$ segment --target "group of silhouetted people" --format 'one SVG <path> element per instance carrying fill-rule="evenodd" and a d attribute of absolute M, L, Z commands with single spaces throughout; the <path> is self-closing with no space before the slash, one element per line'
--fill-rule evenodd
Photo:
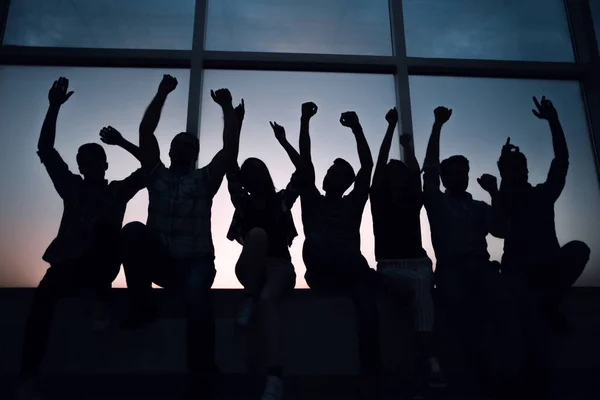
<path fill-rule="evenodd" d="M 277 191 L 265 162 L 251 157 L 238 166 L 239 141 L 245 114 L 244 100 L 234 108 L 229 90 L 210 91 L 213 100 L 223 109 L 223 146 L 206 167 L 196 168 L 200 145 L 196 135 L 184 132 L 174 136 L 169 152 L 170 166 L 163 165 L 155 132 L 167 97 L 178 86 L 175 77 L 165 75 L 139 126 L 139 147 L 129 142 L 112 126 L 101 129 L 101 141 L 124 148 L 140 161 L 141 167 L 124 180 L 108 182 L 104 177 L 108 166 L 105 152 L 100 144 L 90 143 L 80 146 L 76 159 L 81 175 L 73 174 L 54 147 L 58 110 L 71 97 L 65 77 L 55 81 L 49 93 L 50 104 L 38 141 L 38 154 L 65 206 L 58 234 L 42 257 L 50 266 L 36 291 L 27 322 L 23 347 L 20 398 L 35 398 L 37 377 L 49 336 L 55 305 L 60 299 L 89 287 L 95 296 L 95 321 L 99 329 L 108 324 L 108 300 L 112 283 L 123 264 L 130 301 L 130 311 L 120 325 L 122 329 L 140 329 L 156 320 L 157 306 L 153 298 L 152 283 L 184 296 L 186 311 L 187 365 L 191 375 L 190 398 L 209 398 L 219 370 L 215 361 L 215 320 L 210 290 L 216 274 L 211 227 L 211 204 L 225 176 L 235 213 L 226 238 L 237 241 L 243 248 L 234 270 L 245 294 L 235 321 L 243 327 L 259 321 L 266 339 L 267 378 L 262 400 L 281 400 L 283 395 L 283 306 L 285 297 L 293 291 L 297 279 L 289 249 L 297 234 L 291 210 L 299 197 L 305 238 L 302 251 L 308 285 L 315 291 L 348 297 L 354 304 L 360 363 L 360 398 L 379 399 L 383 368 L 379 340 L 378 295 L 385 294 L 402 306 L 412 307 L 420 357 L 418 369 L 429 386 L 446 386 L 433 341 L 435 283 L 436 299 L 448 320 L 460 330 L 460 348 L 475 374 L 471 386 L 478 392 L 514 398 L 516 394 L 540 399 L 546 397 L 548 340 L 551 329 L 566 330 L 566 319 L 559 309 L 566 292 L 585 269 L 591 250 L 581 241 L 559 246 L 554 225 L 554 205 L 564 187 L 569 163 L 567 144 L 555 108 L 548 99 L 535 100 L 535 116 L 549 123 L 555 155 L 546 182 L 534 187 L 528 183 L 527 158 L 508 139 L 499 156 L 500 188 L 495 177 L 485 174 L 477 182 L 491 196 L 491 205 L 468 194 L 469 160 L 460 154 L 440 161 L 439 151 L 442 126 L 451 118 L 452 110 L 438 106 L 422 170 L 415 157 L 410 135 L 399 136 L 406 162 L 388 158 L 398 119 L 395 107 L 385 115 L 388 126 L 375 164 L 356 112 L 342 112 L 340 123 L 351 130 L 356 142 L 361 168 L 356 172 L 345 159 L 335 159 L 322 182 L 323 195 L 316 185 L 309 126 L 318 109 L 314 103 L 302 104 L 298 152 L 288 141 L 283 127 L 272 121 L 271 128 L 296 169 L 285 189 Z M 483 356 L 482 326 L 498 306 L 497 291 L 509 292 L 526 354 L 525 369 L 501 389 L 488 387 L 489 373 Z M 360 226 L 367 199 L 371 200 L 377 269 L 371 269 L 360 248 Z M 131 222 L 122 227 L 127 202 L 146 187 L 149 197 L 147 223 Z M 426 207 L 437 264 L 435 270 L 421 243 L 420 210 Z M 504 239 L 502 263 L 490 261 L 486 239 L 487 234 Z"/>

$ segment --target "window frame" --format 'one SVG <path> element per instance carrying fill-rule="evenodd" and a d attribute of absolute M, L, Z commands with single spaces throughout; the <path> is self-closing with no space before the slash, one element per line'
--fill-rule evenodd
<path fill-rule="evenodd" d="M 575 80 L 580 82 L 596 164 L 597 177 L 600 183 L 600 57 L 594 29 L 589 0 L 563 0 L 575 54 L 575 62 L 548 62 L 508 61 L 407 57 L 406 49 L 402 0 L 389 0 L 393 56 L 334 55 L 290 53 L 208 51 L 204 49 L 208 0 L 196 0 L 192 50 L 168 50 L 36 47 L 0 45 L 0 65 L 73 66 L 153 68 L 158 67 L 190 70 L 190 80 L 186 130 L 200 135 L 199 127 L 204 69 L 284 70 L 289 71 L 377 73 L 394 73 L 397 104 L 400 115 L 400 128 L 403 133 L 413 134 L 413 128 L 409 84 L 409 75 L 419 75 L 558 80 Z M 4 33 L 10 0 L 0 0 L 0 42 Z"/>

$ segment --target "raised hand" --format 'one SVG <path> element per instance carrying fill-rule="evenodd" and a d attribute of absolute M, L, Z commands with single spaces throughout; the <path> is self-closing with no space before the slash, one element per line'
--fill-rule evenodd
<path fill-rule="evenodd" d="M 280 143 L 285 141 L 286 139 L 286 135 L 284 127 L 280 125 L 275 122 L 270 122 L 270 124 L 274 132 L 276 138 Z"/>
<path fill-rule="evenodd" d="M 447 122 L 450 118 L 452 114 L 452 110 L 442 106 L 439 106 L 434 110 L 435 122 L 443 124 Z"/>
<path fill-rule="evenodd" d="M 306 118 L 310 119 L 311 118 L 317 113 L 318 109 L 317 105 L 315 103 L 311 102 L 307 102 L 307 103 L 302 104 L 302 118 Z"/>
<path fill-rule="evenodd" d="M 480 185 L 482 189 L 491 194 L 492 193 L 496 192 L 498 190 L 497 183 L 497 179 L 495 176 L 488 174 L 484 174 L 479 178 L 477 180 L 478 184 Z"/>
<path fill-rule="evenodd" d="M 244 120 L 245 114 L 245 107 L 244 100 L 242 99 L 238 106 L 236 106 L 234 110 L 237 118 L 240 123 Z"/>
<path fill-rule="evenodd" d="M 511 143 L 510 142 L 510 137 L 508 137 L 506 143 L 503 145 L 501 154 L 504 155 L 511 152 L 513 149 L 519 152 L 519 147 L 514 145 Z"/>
<path fill-rule="evenodd" d="M 64 77 L 60 77 L 58 80 L 54 81 L 53 85 L 49 91 L 48 98 L 51 105 L 59 106 L 63 104 L 73 95 L 73 91 L 68 92 L 68 87 L 69 83 L 68 79 Z"/>
<path fill-rule="evenodd" d="M 357 114 L 353 111 L 349 111 L 341 114 L 340 121 L 341 124 L 346 127 L 353 128 L 359 126 L 360 124 Z"/>
<path fill-rule="evenodd" d="M 400 145 L 404 148 L 409 148 L 412 142 L 412 135 L 405 133 L 401 135 L 399 139 Z"/>
<path fill-rule="evenodd" d="M 388 111 L 385 117 L 387 122 L 391 125 L 395 125 L 398 121 L 398 113 L 396 107 L 394 107 Z"/>
<path fill-rule="evenodd" d="M 111 126 L 102 128 L 100 132 L 101 141 L 109 145 L 120 145 L 124 139 L 121 133 L 117 130 Z"/>
<path fill-rule="evenodd" d="M 233 105 L 232 104 L 232 98 L 231 94 L 229 90 L 225 88 L 221 89 L 219 89 L 215 92 L 214 90 L 211 90 L 211 96 L 214 101 L 222 107 L 229 106 Z"/>
<path fill-rule="evenodd" d="M 176 78 L 170 75 L 166 74 L 165 74 L 159 86 L 159 92 L 163 94 L 168 94 L 175 90 L 178 84 L 178 82 Z"/>
<path fill-rule="evenodd" d="M 542 96 L 541 103 L 534 95 L 533 100 L 537 110 L 533 109 L 532 111 L 535 116 L 540 119 L 544 119 L 550 121 L 558 119 L 558 114 L 551 101 Z"/>

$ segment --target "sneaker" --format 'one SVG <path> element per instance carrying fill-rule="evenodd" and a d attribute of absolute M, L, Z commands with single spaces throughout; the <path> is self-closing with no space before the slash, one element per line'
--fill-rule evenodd
<path fill-rule="evenodd" d="M 438 360 L 434 357 L 431 357 L 428 361 L 428 370 L 427 368 L 428 376 L 428 387 L 438 389 L 445 389 L 448 385 L 440 368 Z"/>
<path fill-rule="evenodd" d="M 265 389 L 262 396 L 261 395 L 261 400 L 279 400 L 283 399 L 283 382 L 281 378 L 276 376 L 268 376 Z"/>
<path fill-rule="evenodd" d="M 94 305 L 91 318 L 92 318 L 92 323 L 94 331 L 101 331 L 109 327 L 111 323 L 111 319 L 110 310 L 106 302 L 97 301 Z"/>
<path fill-rule="evenodd" d="M 155 306 L 151 306 L 145 308 L 136 310 L 132 310 L 125 319 L 121 322 L 120 327 L 123 330 L 135 330 L 143 328 L 152 323 L 156 320 L 157 311 Z"/>
<path fill-rule="evenodd" d="M 28 379 L 20 382 L 17 388 L 16 393 L 15 400 L 43 400 L 44 398 L 42 395 L 37 382 L 35 379 Z"/>
<path fill-rule="evenodd" d="M 249 296 L 244 298 L 238 311 L 236 315 L 236 324 L 240 327 L 244 328 L 248 327 L 252 318 L 254 310 L 254 299 Z"/>

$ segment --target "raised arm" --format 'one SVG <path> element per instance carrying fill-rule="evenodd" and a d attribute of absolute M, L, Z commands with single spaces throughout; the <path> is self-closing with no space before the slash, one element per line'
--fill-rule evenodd
<path fill-rule="evenodd" d="M 59 195 L 64 198 L 68 193 L 70 185 L 76 177 L 69 169 L 67 165 L 54 147 L 58 114 L 61 106 L 72 96 L 73 92 L 68 92 L 68 79 L 61 77 L 54 82 L 48 94 L 49 106 L 46 116 L 43 123 L 38 142 L 38 155 L 41 161 L 44 165 Z"/>
<path fill-rule="evenodd" d="M 388 162 L 390 149 L 398 119 L 398 114 L 396 108 L 394 108 L 389 110 L 385 117 L 388 123 L 388 126 L 380 148 L 373 178 L 372 186 L 378 186 L 382 184 L 384 179 L 386 166 Z"/>
<path fill-rule="evenodd" d="M 122 136 L 120 132 L 111 126 L 102 128 L 100 132 L 101 141 L 106 144 L 111 145 L 115 145 L 122 148 L 128 152 L 135 157 L 138 161 L 142 162 L 142 155 L 139 147 L 130 142 Z"/>
<path fill-rule="evenodd" d="M 532 110 L 533 114 L 538 118 L 547 120 L 551 130 L 554 153 L 554 157 L 545 184 L 544 184 L 550 192 L 555 201 L 560 195 L 565 186 L 569 163 L 569 153 L 565 135 L 559 119 L 558 114 L 551 101 L 546 99 L 543 95 L 540 103 L 535 96 L 533 99 L 537 110 Z"/>
<path fill-rule="evenodd" d="M 303 162 L 299 180 L 302 190 L 316 190 L 315 183 L 315 174 L 314 165 L 312 161 L 311 148 L 311 142 L 309 130 L 310 119 L 317 113 L 318 108 L 316 104 L 312 102 L 302 103 L 301 121 L 299 139 L 299 153 Z"/>
<path fill-rule="evenodd" d="M 220 89 L 216 91 L 211 91 L 211 96 L 214 101 L 222 107 L 224 121 L 223 138 L 223 147 L 214 157 L 208 166 L 209 172 L 213 182 L 221 182 L 226 173 L 236 165 L 239 151 L 239 145 L 241 126 L 245 113 L 245 108 L 243 99 L 238 107 L 234 108 L 232 104 L 232 97 L 229 89 Z"/>
<path fill-rule="evenodd" d="M 415 156 L 414 151 L 413 139 L 412 135 L 406 134 L 402 134 L 399 141 L 404 151 L 405 158 L 405 162 L 407 166 L 409 175 L 409 186 L 414 195 L 415 200 L 415 204 L 421 207 L 423 199 L 422 195 L 421 172 L 419 164 Z"/>
<path fill-rule="evenodd" d="M 439 106 L 434 111 L 435 120 L 433 125 L 431 134 L 429 139 L 424 162 L 424 175 L 423 179 L 425 192 L 439 192 L 440 182 L 439 170 L 440 158 L 439 154 L 440 142 L 441 128 L 450 118 L 452 114 L 452 110 L 445 107 Z"/>
<path fill-rule="evenodd" d="M 54 147 L 56 131 L 56 125 L 59 111 L 61 106 L 71 97 L 74 92 L 68 92 L 69 80 L 61 76 L 57 81 L 54 82 L 48 94 L 49 106 L 45 119 L 43 123 L 38 143 L 38 150 L 41 151 L 53 149 Z"/>
<path fill-rule="evenodd" d="M 368 196 L 369 188 L 370 190 L 371 175 L 373 168 L 373 160 L 371 152 L 358 118 L 357 114 L 352 111 L 341 113 L 340 122 L 343 126 L 351 128 L 356 140 L 358 155 L 361 166 L 357 174 L 354 186 L 353 192 L 363 193 Z"/>
<path fill-rule="evenodd" d="M 407 166 L 412 175 L 416 175 L 420 178 L 420 167 L 418 162 L 415 156 L 412 135 L 408 134 L 402 134 L 400 137 L 400 144 L 404 150 L 405 160 Z"/>
<path fill-rule="evenodd" d="M 276 139 L 286 152 L 291 161 L 297 170 L 301 169 L 303 166 L 303 159 L 295 148 L 291 145 L 287 139 L 284 127 L 280 125 L 275 122 L 269 122 L 274 132 Z"/>
<path fill-rule="evenodd" d="M 146 169 L 151 169 L 155 167 L 160 160 L 160 151 L 158 143 L 154 133 L 158 125 L 163 107 L 169 94 L 176 88 L 178 83 L 176 79 L 170 75 L 165 74 L 159 86 L 157 93 L 146 110 L 139 127 L 139 147 L 142 159 L 142 167 Z"/>
<path fill-rule="evenodd" d="M 508 228 L 508 222 L 504 214 L 501 206 L 497 180 L 495 176 L 488 174 L 483 174 L 477 181 L 481 188 L 490 195 L 492 206 L 488 209 L 486 217 L 487 221 L 488 230 L 494 237 L 501 238 L 505 238 Z"/>
<path fill-rule="evenodd" d="M 300 154 L 303 159 L 307 164 L 312 166 L 311 145 L 310 135 L 309 130 L 309 126 L 310 120 L 317 112 L 318 108 L 315 103 L 310 102 L 302 104 L 301 126 L 300 130 L 299 143 Z"/>

